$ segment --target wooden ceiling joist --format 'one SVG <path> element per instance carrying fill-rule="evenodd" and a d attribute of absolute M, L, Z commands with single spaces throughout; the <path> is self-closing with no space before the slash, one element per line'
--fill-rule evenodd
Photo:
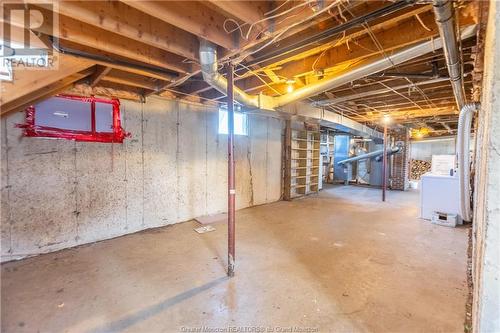
<path fill-rule="evenodd" d="M 0 103 L 2 107 L 6 104 L 12 101 L 23 97 L 34 91 L 38 90 L 63 79 L 69 76 L 87 69 L 93 66 L 94 64 L 88 61 L 81 59 L 61 54 L 56 54 L 55 57 L 58 57 L 57 62 L 57 67 L 54 69 L 29 70 L 14 69 L 14 82 L 6 82 L 2 81 L 2 89 L 0 99 Z"/>
<path fill-rule="evenodd" d="M 116 83 L 121 84 L 128 86 L 137 87 L 155 91 L 157 90 L 159 86 L 158 83 L 153 80 L 137 75 L 132 75 L 129 73 L 127 73 L 120 71 L 113 70 L 107 74 L 103 79 L 104 81 Z"/>
<path fill-rule="evenodd" d="M 198 59 L 198 42 L 196 37 L 191 34 L 133 8 L 123 3 L 116 1 L 60 1 L 58 6 L 55 6 L 59 13 L 63 15 L 105 30 L 142 43 L 156 47 L 188 59 L 194 60 Z"/>
<path fill-rule="evenodd" d="M 208 0 L 211 4 L 215 6 L 225 14 L 231 17 L 234 17 L 244 23 L 251 24 L 262 20 L 265 18 L 265 14 L 271 10 L 271 2 L 265 1 L 238 1 L 216 0 Z M 263 24 L 258 27 L 262 29 L 265 25 Z"/>
<path fill-rule="evenodd" d="M 398 121 L 403 119 L 431 117 L 443 115 L 456 115 L 456 113 L 448 108 L 429 108 L 423 110 L 417 109 L 405 110 L 401 111 L 397 110 L 391 110 L 390 113 L 391 119 Z M 357 121 L 364 122 L 370 121 L 375 122 L 380 121 L 381 114 L 375 114 L 373 115 L 366 114 L 353 116 L 351 118 Z"/>
<path fill-rule="evenodd" d="M 88 79 L 88 83 L 91 87 L 95 87 L 103 77 L 107 75 L 112 68 L 107 66 L 97 65 L 94 72 Z"/>
<path fill-rule="evenodd" d="M 31 89 L 19 97 L 12 99 L 5 103 L 2 102 L 1 115 L 3 116 L 9 113 L 21 110 L 28 106 L 67 90 L 71 85 L 89 75 L 92 73 L 91 67 L 80 72 L 68 75 L 61 79 L 52 82 L 40 88 L 38 84 L 35 89 Z M 14 86 L 18 83 L 16 82 L 13 86 Z"/>
<path fill-rule="evenodd" d="M 40 17 L 33 13 L 31 18 L 33 25 L 39 27 L 32 29 L 36 32 L 54 36 L 64 40 L 68 40 L 74 43 L 95 48 L 107 53 L 114 54 L 130 59 L 162 68 L 166 68 L 179 73 L 188 73 L 192 71 L 192 65 L 184 62 L 184 58 L 135 40 L 125 38 L 121 36 L 62 15 L 59 16 L 59 28 L 52 30 L 50 24 L 41 24 Z M 12 16 L 11 23 L 19 27 L 24 27 L 24 17 L 20 16 Z M 47 10 L 37 7 L 40 12 L 44 13 L 44 17 L 49 18 L 52 16 L 47 13 Z"/>
<path fill-rule="evenodd" d="M 355 42 L 347 44 L 343 43 L 335 47 L 325 50 L 323 54 L 306 57 L 300 60 L 283 64 L 275 72 L 279 75 L 284 77 L 291 78 L 300 74 L 314 75 L 314 71 L 321 70 L 326 71 L 332 67 L 337 67 L 342 63 L 348 65 L 369 57 L 376 56 L 381 53 L 372 39 L 369 35 L 365 35 Z M 381 31 L 377 36 L 383 49 L 388 53 L 392 51 L 438 35 L 437 27 L 433 30 L 429 31 L 423 28 L 417 20 L 408 20 L 403 24 L 395 26 L 388 30 Z M 254 85 L 260 85 L 259 80 L 253 77 L 249 77 L 243 85 L 245 87 L 250 87 Z M 433 13 L 427 13 L 421 18 L 431 26 L 434 21 Z M 274 65 L 269 66 L 271 69 Z"/>
<path fill-rule="evenodd" d="M 224 30 L 223 25 L 226 18 L 223 14 L 212 10 L 200 2 L 192 1 L 146 1 L 120 0 L 128 5 L 150 15 L 199 37 L 204 38 L 229 50 L 235 49 L 239 43 L 234 43 L 232 37 Z"/>

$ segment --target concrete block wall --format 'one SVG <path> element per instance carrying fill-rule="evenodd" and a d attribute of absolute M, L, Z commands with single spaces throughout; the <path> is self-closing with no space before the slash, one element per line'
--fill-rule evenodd
<path fill-rule="evenodd" d="M 1 260 L 6 261 L 115 237 L 150 228 L 181 222 L 203 215 L 224 212 L 227 204 L 227 136 L 218 134 L 218 110 L 213 107 L 184 103 L 153 97 L 144 104 L 123 100 L 121 107 L 123 127 L 133 135 L 122 144 L 89 143 L 39 138 L 25 138 L 15 124 L 24 123 L 24 113 L 17 113 L 1 119 Z M 235 136 L 237 209 L 280 200 L 282 189 L 282 148 L 283 120 L 256 115 L 249 115 L 249 136 Z"/>
<path fill-rule="evenodd" d="M 402 144 L 402 150 L 393 156 L 392 173 L 391 178 L 392 182 L 391 185 L 391 189 L 397 190 L 401 190 L 406 191 L 409 187 L 409 169 L 410 147 L 409 143 L 410 135 L 409 131 L 405 128 L 391 130 L 390 134 L 394 141 L 395 145 Z"/>

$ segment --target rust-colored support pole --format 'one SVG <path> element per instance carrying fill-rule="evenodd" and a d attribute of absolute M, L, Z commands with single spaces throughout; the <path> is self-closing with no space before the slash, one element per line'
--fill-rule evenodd
<path fill-rule="evenodd" d="M 382 158 L 383 158 L 382 170 L 383 176 L 382 174 L 383 179 L 382 190 L 382 201 L 384 201 L 385 203 L 386 197 L 387 176 L 387 170 L 386 172 L 387 166 L 387 124 L 384 124 L 383 146 L 383 154 Z"/>
<path fill-rule="evenodd" d="M 227 66 L 227 78 L 228 82 L 227 89 L 228 128 L 228 269 L 227 273 L 230 277 L 234 276 L 235 256 L 235 179 L 234 148 L 234 99 L 233 90 L 234 80 L 233 65 L 230 61 Z"/>

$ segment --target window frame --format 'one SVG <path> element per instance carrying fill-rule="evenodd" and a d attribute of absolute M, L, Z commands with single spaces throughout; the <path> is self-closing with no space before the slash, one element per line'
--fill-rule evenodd
<path fill-rule="evenodd" d="M 120 113 L 120 103 L 118 99 L 109 99 L 97 98 L 93 96 L 89 97 L 85 97 L 63 94 L 58 94 L 52 98 L 62 98 L 79 101 L 86 103 L 90 103 L 90 109 L 91 131 L 74 130 L 45 126 L 36 125 L 36 105 L 29 106 L 26 110 L 25 124 L 16 126 L 24 129 L 24 136 L 29 137 L 58 138 L 78 141 L 89 142 L 114 143 L 123 143 L 124 138 L 129 137 L 130 133 L 126 132 L 121 126 Z M 112 132 L 98 132 L 96 129 L 96 103 L 111 104 L 113 112 L 112 117 Z"/>
<path fill-rule="evenodd" d="M 244 128 L 244 133 L 238 133 L 235 131 L 234 135 L 243 136 L 248 136 L 249 134 L 249 129 L 248 114 L 244 112 L 233 111 L 235 115 L 237 114 L 242 116 L 244 120 L 242 126 L 243 124 L 242 128 Z M 226 108 L 220 107 L 218 109 L 218 126 L 217 131 L 218 135 L 228 135 L 229 128 L 228 127 L 228 121 L 227 119 L 225 127 L 226 125 L 227 132 L 221 132 L 221 124 L 220 117 L 221 112 L 225 112 L 226 114 L 226 118 L 228 118 L 228 111 Z M 236 115 L 233 120 L 236 123 L 237 116 L 236 118 Z M 234 128 L 236 129 L 237 128 L 234 124 Z"/>

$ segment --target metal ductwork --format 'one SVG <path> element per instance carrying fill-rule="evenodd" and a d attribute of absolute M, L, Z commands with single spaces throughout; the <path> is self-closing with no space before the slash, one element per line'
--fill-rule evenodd
<path fill-rule="evenodd" d="M 453 4 L 451 0 L 433 0 L 433 7 L 437 24 L 439 29 L 441 40 L 444 40 L 444 52 L 450 79 L 459 111 L 466 103 L 466 96 L 464 87 L 460 56 L 457 41 L 456 26 L 454 16 Z"/>
<path fill-rule="evenodd" d="M 415 87 L 422 85 L 428 85 L 442 82 L 450 80 L 447 77 L 445 78 L 437 78 L 429 80 L 423 81 L 419 81 L 409 84 L 392 87 L 375 90 L 368 91 L 335 98 L 331 99 L 327 99 L 319 101 L 312 103 L 316 106 L 325 106 L 342 103 L 353 100 L 376 95 L 382 94 L 396 90 L 405 89 Z"/>
<path fill-rule="evenodd" d="M 252 108 L 257 108 L 267 110 L 273 110 L 296 101 L 304 99 L 332 89 L 353 81 L 387 69 L 422 55 L 433 51 L 442 47 L 442 38 L 422 42 L 373 61 L 368 61 L 357 66 L 352 69 L 337 76 L 321 80 L 315 83 L 305 86 L 285 95 L 274 97 L 263 95 L 250 95 L 235 86 L 234 90 L 234 97 L 237 102 Z M 204 80 L 219 91 L 225 94 L 227 91 L 227 81 L 223 76 L 218 73 L 217 56 L 217 50 L 215 45 L 205 40 L 200 40 L 200 61 Z M 475 35 L 476 25 L 464 28 L 461 34 L 461 39 L 465 39 Z"/>
<path fill-rule="evenodd" d="M 227 88 L 228 86 L 227 79 L 222 76 L 218 71 L 217 52 L 217 46 L 209 41 L 200 38 L 200 45 L 199 52 L 200 62 L 203 78 L 207 83 L 220 92 L 227 95 Z M 234 99 L 242 104 L 252 108 L 273 109 L 268 106 L 263 104 L 260 100 L 261 96 L 263 98 L 268 97 L 263 95 L 250 95 L 235 86 L 234 87 Z"/>
<path fill-rule="evenodd" d="M 337 161 L 337 165 L 343 165 L 348 163 L 352 163 L 357 161 L 361 161 L 361 160 L 379 157 L 383 155 L 384 151 L 382 148 L 381 150 L 377 150 L 372 152 L 356 156 L 342 160 L 338 162 Z M 400 151 L 401 148 L 398 145 L 387 150 L 387 156 L 394 154 Z"/>

